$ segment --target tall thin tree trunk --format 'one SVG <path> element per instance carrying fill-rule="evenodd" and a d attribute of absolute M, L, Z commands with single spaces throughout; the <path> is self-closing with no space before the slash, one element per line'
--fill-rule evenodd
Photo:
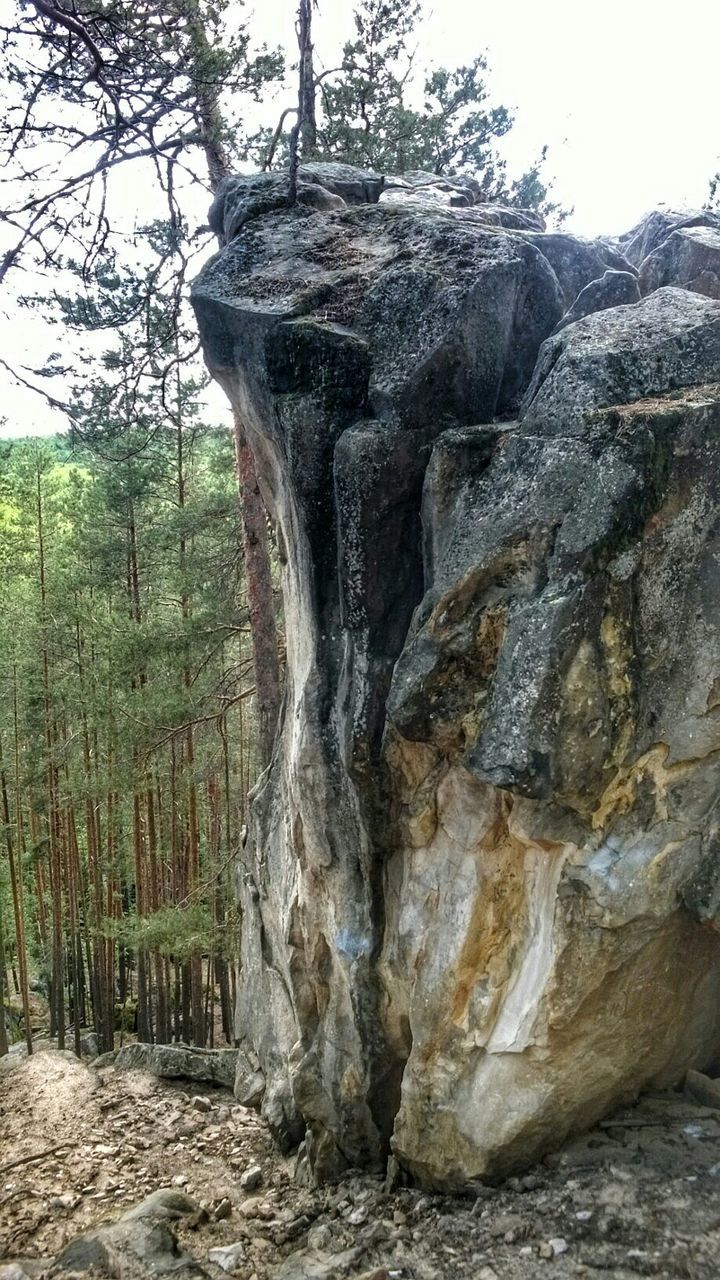
<path fill-rule="evenodd" d="M 99 805 L 97 804 L 91 762 L 90 736 L 85 696 L 85 674 L 79 614 L 76 618 L 75 636 L 78 677 L 80 686 L 83 774 L 85 789 L 85 824 L 88 872 L 88 906 L 86 922 L 86 929 L 90 942 L 92 959 L 89 966 L 94 1027 L 97 1034 L 101 1052 L 110 1051 L 113 1045 L 106 1042 L 107 1020 L 104 1007 L 107 985 L 105 970 L 106 948 L 100 932 L 103 915 L 103 894 L 100 858 Z"/>
<path fill-rule="evenodd" d="M 12 837 L 7 783 L 2 754 L 2 746 L 0 741 L 0 788 L 2 799 L 2 813 L 10 874 L 19 976 L 20 994 L 23 1008 L 24 1030 L 28 1053 L 32 1055 L 32 1040 L 24 912 L 22 876 L 22 870 L 17 868 L 16 851 Z"/>
<path fill-rule="evenodd" d="M 72 1008 L 74 1051 L 77 1057 L 81 1058 L 81 1035 L 80 1031 L 81 1015 L 81 1003 L 80 992 L 81 980 L 78 962 L 78 949 L 77 945 L 78 931 L 77 885 L 73 862 L 72 827 L 73 820 L 69 805 L 65 817 L 66 837 L 65 841 L 66 861 L 66 878 L 67 892 L 70 971 L 72 983 Z"/>
<path fill-rule="evenodd" d="M 57 790 L 54 767 L 50 765 L 50 772 L 52 779 L 50 785 L 50 858 L 53 940 L 53 1002 L 55 1018 L 55 1031 L 59 1049 L 65 1049 L 65 1005 L 64 992 L 65 970 L 63 924 L 63 887 L 61 835 L 59 816 L 55 801 Z"/>
<path fill-rule="evenodd" d="M 17 913 L 19 917 L 22 936 L 23 969 L 23 1004 L 26 1042 L 29 1056 L 32 1052 L 32 1029 L 30 1023 L 29 994 L 29 969 L 27 957 L 27 948 L 25 918 L 23 869 L 25 861 L 26 848 L 23 818 L 20 772 L 20 745 L 17 670 L 16 663 L 13 661 L 13 734 L 15 825 L 15 847 L 19 861 L 18 876 L 19 891 Z M 9 810 L 7 803 L 5 807 Z"/>
<path fill-rule="evenodd" d="M 160 891 L 157 855 L 157 838 L 155 820 L 155 807 L 152 787 L 149 787 L 146 796 L 149 874 L 150 909 L 153 913 L 158 911 L 160 906 Z M 157 996 L 156 1039 L 157 1043 L 167 1043 L 170 1038 L 168 1019 L 164 964 L 159 951 L 155 950 L 152 954 L 151 961 L 155 975 Z"/>
<path fill-rule="evenodd" d="M 182 1006 L 182 999 L 181 968 L 179 963 L 176 959 L 173 963 L 173 1025 L 174 1039 L 177 1043 L 183 1039 Z"/>
<path fill-rule="evenodd" d="M 49 955 L 48 944 L 48 936 L 47 915 L 45 903 L 45 884 L 42 865 L 40 858 L 35 856 L 34 860 L 36 901 L 38 914 L 37 919 L 38 929 L 42 951 L 42 958 L 45 963 Z M 36 849 L 40 841 L 39 823 L 37 814 L 30 808 L 29 822 L 30 826 L 30 837 L 33 845 Z"/>
<path fill-rule="evenodd" d="M 135 905 L 138 922 L 147 914 L 147 897 L 144 852 L 144 839 L 140 794 L 136 791 L 133 800 L 133 843 L 135 890 Z M 137 1033 L 139 1041 L 152 1042 L 152 1024 L 150 1002 L 150 990 L 147 954 L 143 946 L 139 944 L 137 954 Z M 128 506 L 128 590 L 131 608 L 131 616 L 139 627 L 142 619 L 139 577 L 137 533 L 133 500 L 129 497 Z M 145 688 L 146 680 L 145 672 L 141 671 L 138 677 L 133 676 L 133 687 Z M 138 779 L 140 772 L 137 752 L 133 751 L 133 776 Z"/>
<path fill-rule="evenodd" d="M 185 894 L 194 893 L 199 881 L 199 832 L 196 789 L 193 726 L 189 722 L 185 736 L 185 752 L 188 782 L 188 829 Z M 202 993 L 202 957 L 196 951 L 190 958 L 189 971 L 192 1035 L 193 1042 L 201 1047 L 205 1044 L 205 1024 Z M 185 512 L 187 479 L 183 431 L 183 408 L 179 364 L 178 360 L 176 389 L 177 397 L 176 415 L 177 473 L 178 505 L 181 513 Z M 187 541 L 184 525 L 181 524 L 179 543 L 179 567 L 181 586 L 181 609 L 183 621 L 186 625 L 192 617 L 192 603 L 187 586 Z M 186 647 L 183 677 L 184 688 L 189 692 L 192 682 L 189 651 Z"/>
<path fill-rule="evenodd" d="M 52 898 L 53 951 L 52 964 L 52 994 L 53 1016 L 51 1021 L 58 1039 L 58 1047 L 63 1050 L 65 1043 L 64 971 L 62 905 L 62 881 L 58 803 L 57 798 L 57 776 L 54 760 L 54 742 L 50 711 L 50 676 L 43 501 L 40 456 L 36 460 L 36 511 L 39 585 L 41 613 L 43 699 L 45 739 L 47 758 L 47 788 L 49 843 L 49 857 Z"/>
<path fill-rule="evenodd" d="M 194 778 L 194 748 L 192 727 L 188 727 L 186 744 L 189 779 L 188 808 L 188 892 L 195 891 L 199 882 L 199 840 L 196 785 Z M 193 1041 L 196 1045 L 204 1046 L 206 1039 L 202 991 L 202 963 L 201 954 L 194 952 L 190 961 L 190 973 Z"/>
<path fill-rule="evenodd" d="M 140 809 L 140 798 L 137 792 L 133 798 L 133 839 L 136 909 L 138 919 L 142 919 L 146 913 L 143 859 L 143 838 Z M 152 1038 L 149 1016 L 148 1001 L 148 982 L 146 952 L 140 944 L 137 953 L 137 1032 L 139 1041 L 150 1042 Z"/>
<path fill-rule="evenodd" d="M 315 150 L 317 133 L 315 107 L 316 83 L 314 74 L 312 32 L 312 16 L 314 0 L 299 0 L 296 27 L 299 52 L 298 77 L 298 104 L 296 122 L 290 134 L 289 204 L 295 204 L 297 197 L 297 185 L 300 158 L 309 158 Z"/>
<path fill-rule="evenodd" d="M 5 995 L 6 987 L 6 963 L 3 926 L 3 907 L 2 896 L 0 893 L 0 1057 L 7 1055 L 9 1048 L 6 1021 Z"/>

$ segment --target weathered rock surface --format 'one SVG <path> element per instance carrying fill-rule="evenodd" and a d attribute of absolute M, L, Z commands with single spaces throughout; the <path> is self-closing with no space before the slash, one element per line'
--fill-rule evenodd
<path fill-rule="evenodd" d="M 580 319 L 591 314 L 614 307 L 631 304 L 640 300 L 641 294 L 637 277 L 629 271 L 608 268 L 601 277 L 593 280 L 582 289 L 571 306 L 557 326 L 556 332 Z"/>
<path fill-rule="evenodd" d="M 684 1087 L 686 1095 L 691 1099 L 701 1105 L 707 1106 L 720 1111 L 720 1080 L 706 1076 L 701 1072 L 690 1070 L 687 1074 Z"/>
<path fill-rule="evenodd" d="M 720 375 L 720 306 L 681 288 L 663 288 L 632 307 L 617 307 L 586 318 L 567 328 L 544 345 L 522 407 L 522 428 L 544 435 L 586 436 L 588 411 L 616 403 L 622 404 L 686 387 L 716 381 Z"/>
<path fill-rule="evenodd" d="M 665 285 L 677 285 L 715 299 L 720 299 L 720 229 L 703 226 L 692 226 L 673 231 L 658 248 L 643 260 L 639 274 L 639 284 L 643 293 L 648 293 Z"/>
<path fill-rule="evenodd" d="M 550 264 L 560 285 L 566 308 L 570 308 L 578 296 L 588 285 L 602 277 L 608 269 L 634 275 L 635 268 L 616 248 L 602 240 L 591 241 L 560 232 L 551 232 L 540 235 L 529 232 L 529 238 L 541 251 Z"/>
<path fill-rule="evenodd" d="M 174 1232 L 168 1224 L 198 1212 L 198 1206 L 188 1197 L 170 1190 L 160 1190 L 110 1224 L 96 1229 L 70 1242 L 55 1261 L 50 1271 L 51 1276 L 90 1274 L 109 1278 L 121 1276 L 126 1280 L 147 1280 L 148 1276 L 181 1275 L 188 1280 L 202 1280 L 208 1273 L 180 1248 Z"/>
<path fill-rule="evenodd" d="M 169 1045 L 154 1045 L 137 1042 L 125 1046 L 113 1055 L 103 1055 L 103 1059 L 113 1063 L 117 1070 L 142 1069 L 160 1077 L 205 1082 L 232 1089 L 234 1085 L 238 1058 L 238 1050 L 230 1049 L 217 1050 L 199 1048 L 181 1044 Z M 96 1059 L 95 1066 L 106 1065 L 104 1060 Z"/>
<path fill-rule="evenodd" d="M 288 651 L 285 705 L 273 762 L 255 791 L 251 834 L 239 869 L 244 958 L 236 1029 L 247 1041 L 240 1073 L 245 1091 L 264 1089 L 263 1112 L 286 1145 L 306 1136 L 307 1158 L 320 1177 L 354 1164 L 380 1170 L 389 1151 L 420 1183 L 445 1188 L 511 1173 L 652 1083 L 670 1083 L 708 1062 L 720 1045 L 720 875 L 717 795 L 720 781 L 720 303 L 674 286 L 585 317 L 550 335 L 579 292 L 610 270 L 634 274 L 622 256 L 604 244 L 482 221 L 483 206 L 430 198 L 392 200 L 392 182 L 324 170 L 313 205 L 283 206 L 283 175 L 273 175 L 271 206 L 254 201 L 255 179 L 236 179 L 216 201 L 213 224 L 232 237 L 196 282 L 194 299 L 208 363 L 246 423 L 280 544 Z"/>
<path fill-rule="evenodd" d="M 677 230 L 690 227 L 705 227 L 720 229 L 720 215 L 708 210 L 656 210 L 644 218 L 619 241 L 620 249 L 629 262 L 639 268 L 646 257 L 660 247 L 665 240 Z"/>

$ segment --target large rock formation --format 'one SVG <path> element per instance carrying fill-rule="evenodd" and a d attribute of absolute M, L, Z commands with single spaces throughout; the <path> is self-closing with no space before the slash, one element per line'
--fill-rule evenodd
<path fill-rule="evenodd" d="M 430 1186 L 455 1186 L 522 1166 L 651 1082 L 672 1082 L 720 1047 L 720 936 L 714 926 L 720 895 L 720 520 L 720 303 L 675 286 L 667 256 L 661 289 L 630 305 L 608 307 L 607 289 L 590 290 L 575 313 L 605 307 L 553 333 L 586 285 L 619 270 L 631 298 L 637 267 L 609 245 L 541 231 L 535 216 L 481 206 L 471 183 L 435 184 L 424 174 L 391 183 L 338 165 L 301 170 L 298 206 L 287 207 L 285 177 L 238 178 L 224 185 L 212 210 L 213 227 L 228 241 L 196 283 L 194 298 L 208 364 L 245 421 L 280 544 L 288 651 L 285 702 L 273 763 L 256 787 L 250 836 L 237 874 L 243 917 L 238 1093 L 258 1097 L 277 1134 L 289 1145 L 306 1135 L 308 1158 L 320 1177 L 352 1164 L 381 1169 L 390 1150 L 414 1177 Z M 663 240 L 657 227 L 634 234 L 654 251 Z"/>

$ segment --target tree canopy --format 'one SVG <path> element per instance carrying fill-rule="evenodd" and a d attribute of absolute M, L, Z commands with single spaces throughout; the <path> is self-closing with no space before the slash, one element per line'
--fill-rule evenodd
<path fill-rule="evenodd" d="M 354 36 L 345 43 L 338 65 L 314 71 L 315 98 L 311 137 L 303 150 L 305 158 L 337 159 L 385 173 L 400 174 L 421 169 L 437 176 L 469 174 L 477 179 L 486 198 L 537 208 L 557 217 L 560 207 L 549 199 L 549 188 L 540 175 L 546 158 L 546 147 L 528 171 L 511 180 L 496 145 L 514 126 L 510 108 L 492 103 L 488 81 L 489 67 L 486 53 L 478 54 L 466 65 L 454 68 L 429 67 L 421 52 L 423 7 L 420 0 L 405 5 L 398 0 L 358 0 L 353 11 Z"/>

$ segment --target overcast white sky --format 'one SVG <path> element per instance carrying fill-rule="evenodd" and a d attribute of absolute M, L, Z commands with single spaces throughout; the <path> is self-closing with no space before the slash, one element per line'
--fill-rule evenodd
<path fill-rule="evenodd" d="M 556 191 L 563 204 L 576 207 L 570 228 L 583 235 L 619 234 L 656 204 L 701 205 L 720 157 L 720 3 L 716 0 L 601 0 L 433 0 L 428 0 L 421 50 L 439 64 L 456 65 L 488 51 L 494 100 L 516 108 L 516 124 L 505 146 L 510 165 L 522 171 L 546 142 L 551 148 L 547 169 L 557 174 Z M 353 0 L 321 0 L 316 25 L 318 51 L 328 57 L 349 29 Z M 270 41 L 286 31 L 296 0 L 262 0 L 255 11 Z"/>
<path fill-rule="evenodd" d="M 490 59 L 492 98 L 516 109 L 516 125 L 503 146 L 511 172 L 521 172 L 548 143 L 548 172 L 555 174 L 555 197 L 576 211 L 566 227 L 582 235 L 619 234 L 656 205 L 695 206 L 706 200 L 709 179 L 720 163 L 720 116 L 718 86 L 720 43 L 720 1 L 686 0 L 680 5 L 660 0 L 478 0 L 436 0 L 423 25 L 420 53 L 438 64 L 458 65 L 487 50 Z M 325 66 L 334 64 L 337 50 L 349 32 L 353 0 L 321 0 L 316 21 L 316 49 Z M 257 0 L 255 27 L 268 42 L 292 45 L 295 0 Z M 48 421 L 45 409 L 0 383 L 0 413 L 10 413 L 9 429 L 40 430 Z M 0 341 L 12 343 L 12 322 Z"/>

